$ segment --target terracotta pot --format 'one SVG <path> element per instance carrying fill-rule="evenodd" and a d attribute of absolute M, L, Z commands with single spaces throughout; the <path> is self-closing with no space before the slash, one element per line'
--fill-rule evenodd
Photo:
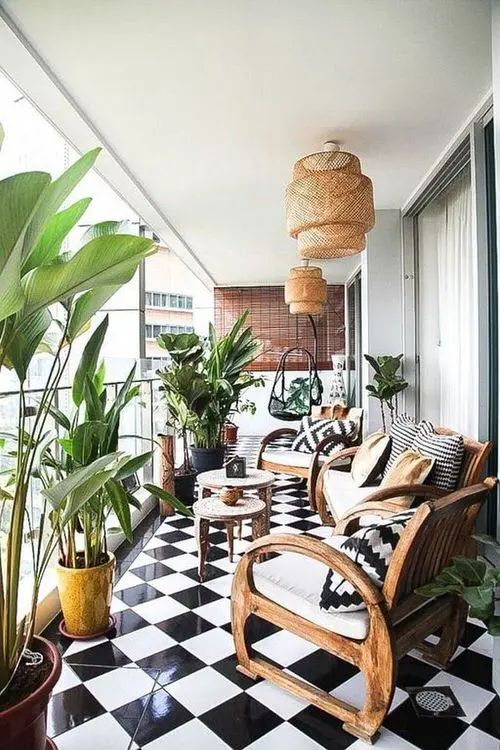
<path fill-rule="evenodd" d="M 115 556 L 108 552 L 109 559 L 106 563 L 92 568 L 68 568 L 58 564 L 56 567 L 59 595 L 65 623 L 65 629 L 68 634 L 77 637 L 93 637 L 106 631 L 109 625 L 110 609 L 113 587 L 113 582 L 115 563 Z"/>
<path fill-rule="evenodd" d="M 52 664 L 51 670 L 43 684 L 33 693 L 16 705 L 0 713 L 0 750 L 45 750 L 51 747 L 55 748 L 54 744 L 47 740 L 46 733 L 46 715 L 47 705 L 53 688 L 61 675 L 61 657 L 55 646 L 44 638 L 36 637 L 32 645 L 33 650 L 41 652 Z"/>
<path fill-rule="evenodd" d="M 238 432 L 239 427 L 232 423 L 226 423 L 224 426 L 224 437 L 225 443 L 229 443 L 232 444 L 237 442 Z"/>

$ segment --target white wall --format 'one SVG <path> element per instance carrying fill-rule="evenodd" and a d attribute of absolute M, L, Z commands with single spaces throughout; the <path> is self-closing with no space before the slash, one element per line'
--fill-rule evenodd
<path fill-rule="evenodd" d="M 375 228 L 367 235 L 367 250 L 361 254 L 362 284 L 362 352 L 376 356 L 386 354 L 396 355 L 403 352 L 401 219 L 399 210 L 377 210 Z M 381 427 L 378 401 L 369 397 L 363 387 L 363 407 L 365 411 L 365 432 L 371 432 Z M 363 386 L 372 381 L 373 372 L 364 360 L 363 368 Z"/>

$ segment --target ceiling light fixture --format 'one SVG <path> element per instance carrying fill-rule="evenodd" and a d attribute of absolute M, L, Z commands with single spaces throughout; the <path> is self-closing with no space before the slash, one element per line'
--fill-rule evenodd
<path fill-rule="evenodd" d="M 301 314 L 316 315 L 322 313 L 327 300 L 327 285 L 326 281 L 322 276 L 322 270 L 318 267 L 306 265 L 295 267 L 290 269 L 289 276 L 285 285 L 285 301 L 289 306 L 290 314 Z"/>
<path fill-rule="evenodd" d="M 290 235 L 298 240 L 299 255 L 305 259 L 332 259 L 356 254 L 365 249 L 367 232 L 373 228 L 375 219 L 372 181 L 362 173 L 359 158 L 349 152 L 341 151 L 335 142 L 329 141 L 324 144 L 324 151 L 306 156 L 296 162 L 293 172 L 293 180 L 287 187 L 285 197 L 287 228 Z"/>

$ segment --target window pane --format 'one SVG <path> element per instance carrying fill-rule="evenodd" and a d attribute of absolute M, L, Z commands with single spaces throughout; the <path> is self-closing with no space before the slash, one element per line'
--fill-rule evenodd
<path fill-rule="evenodd" d="M 161 326 L 159 325 L 154 325 L 153 328 L 153 334 L 155 338 L 159 336 L 161 332 Z"/>
<path fill-rule="evenodd" d="M 161 306 L 161 294 L 157 293 L 153 293 L 153 305 L 158 307 Z"/>
<path fill-rule="evenodd" d="M 162 294 L 162 303 L 161 301 L 162 307 L 167 307 L 167 299 L 168 295 L 166 294 Z"/>
<path fill-rule="evenodd" d="M 147 339 L 151 339 L 152 337 L 152 326 L 150 325 L 146 325 L 145 328 L 145 334 Z"/>
<path fill-rule="evenodd" d="M 151 295 L 152 297 L 151 292 L 146 292 L 145 295 L 145 304 L 149 306 L 150 306 L 152 302 Z"/>
<path fill-rule="evenodd" d="M 187 296 L 186 299 L 186 305 L 187 309 L 192 309 L 193 307 L 193 299 L 191 296 Z"/>

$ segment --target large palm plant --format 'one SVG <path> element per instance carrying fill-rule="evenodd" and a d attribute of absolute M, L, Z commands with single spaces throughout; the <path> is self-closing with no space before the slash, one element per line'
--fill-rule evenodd
<path fill-rule="evenodd" d="M 30 503 L 27 502 L 31 478 L 47 437 L 47 419 L 54 406 L 54 398 L 76 338 L 92 317 L 119 288 L 133 277 L 140 262 L 155 249 L 153 242 L 146 238 L 128 235 L 103 235 L 90 240 L 71 256 L 62 251 L 63 242 L 89 205 L 91 199 L 84 199 L 63 207 L 75 187 L 93 166 L 100 150 L 96 149 L 83 156 L 55 181 L 45 172 L 29 172 L 14 175 L 0 181 L 0 368 L 13 368 L 19 380 L 18 429 L 12 454 L 15 458 L 13 480 L 2 487 L 0 496 L 2 527 L 0 545 L 0 695 L 7 689 L 33 633 L 40 581 L 57 543 L 57 534 L 49 529 L 48 514 L 66 507 L 60 523 L 68 523 L 76 512 L 112 478 L 118 476 L 126 457 L 115 451 L 75 470 L 42 492 L 43 500 L 37 535 L 30 532 L 33 573 L 33 593 L 29 612 L 21 617 L 19 602 L 19 590 L 23 537 L 26 530 L 33 532 Z M 59 331 L 53 352 L 52 363 L 35 416 L 30 418 L 25 388 L 28 368 L 33 357 L 44 341 L 49 329 Z"/>
<path fill-rule="evenodd" d="M 223 426 L 231 412 L 238 403 L 243 392 L 253 385 L 261 385 L 263 380 L 245 370 L 257 356 L 260 350 L 260 343 L 254 336 L 250 327 L 244 327 L 250 313 L 246 310 L 235 322 L 228 333 L 219 337 L 213 325 L 210 324 L 208 341 L 204 342 L 195 334 L 189 334 L 189 351 L 196 352 L 194 359 L 179 360 L 179 351 L 187 342 L 186 335 L 182 335 L 185 340 L 181 341 L 181 336 L 163 335 L 158 338 L 158 343 L 170 353 L 172 360 L 172 368 L 177 372 L 181 363 L 184 379 L 189 382 L 189 387 L 182 391 L 172 382 L 171 367 L 160 372 L 166 393 L 173 392 L 177 387 L 177 395 L 181 397 L 183 407 L 187 407 L 185 425 L 193 434 L 195 446 L 199 448 L 215 448 L 221 445 Z"/>

